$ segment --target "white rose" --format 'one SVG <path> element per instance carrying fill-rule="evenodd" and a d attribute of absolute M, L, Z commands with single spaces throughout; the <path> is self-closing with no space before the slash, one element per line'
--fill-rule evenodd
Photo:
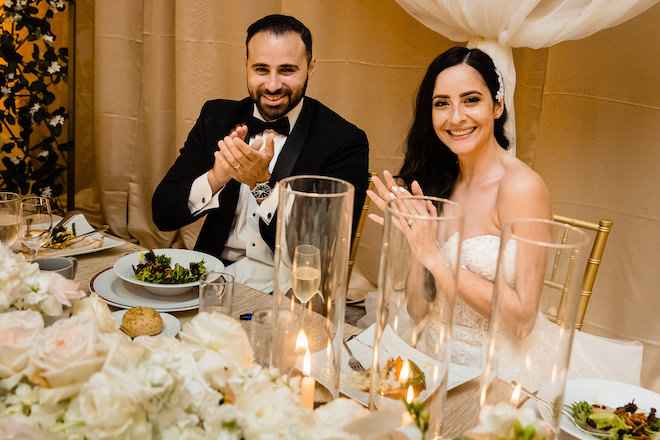
<path fill-rule="evenodd" d="M 41 272 L 34 287 L 36 287 L 41 299 L 40 304 L 41 309 L 47 314 L 53 316 L 58 316 L 62 314 L 65 308 L 70 308 L 73 301 L 86 296 L 79 288 L 79 284 L 66 278 L 59 274 L 54 272 Z"/>
<path fill-rule="evenodd" d="M 101 370 L 107 356 L 108 348 L 99 335 L 92 321 L 82 317 L 73 317 L 68 319 L 60 320 L 43 331 L 37 344 L 31 354 L 29 379 L 34 383 L 41 386 L 40 402 L 44 404 L 49 403 L 56 403 L 61 400 L 75 395 L 83 384 L 96 372 Z"/>
<path fill-rule="evenodd" d="M 519 421 L 523 427 L 533 425 L 538 433 L 544 432 L 545 428 L 543 421 L 537 418 L 534 412 L 531 408 L 523 408 L 517 409 L 505 403 L 501 403 L 495 406 L 489 405 L 484 406 L 480 413 L 480 424 L 475 428 L 470 431 L 475 434 L 494 434 L 499 438 L 510 438 L 513 433 L 513 426 L 516 421 Z"/>
<path fill-rule="evenodd" d="M 86 436 L 91 439 L 98 440 L 120 439 L 125 440 L 139 440 L 152 438 L 152 429 L 147 419 L 147 415 L 141 405 L 143 387 L 130 371 L 124 371 L 113 368 L 106 368 L 102 372 L 94 374 L 88 382 L 82 386 L 78 395 L 71 403 L 71 407 L 84 422 L 86 426 Z"/>
<path fill-rule="evenodd" d="M 6 378 L 25 369 L 28 365 L 29 353 L 44 325 L 42 317 L 38 312 L 32 311 L 15 311 L 2 314 L 2 319 L 0 319 L 0 378 Z"/>
<path fill-rule="evenodd" d="M 192 349 L 201 375 L 210 385 L 216 388 L 224 387 L 228 378 L 253 364 L 254 356 L 248 338 L 240 323 L 228 316 L 218 313 L 200 313 L 184 325 L 182 330 L 179 334 L 179 338 Z"/>
<path fill-rule="evenodd" d="M 33 276 L 39 272 L 38 265 L 29 263 L 22 254 L 16 254 L 3 244 L 0 244 L 0 312 L 5 311 L 24 295 L 28 293 L 29 289 L 24 280 L 28 277 Z"/>
<path fill-rule="evenodd" d="M 51 440 L 59 438 L 54 435 L 54 434 L 41 430 L 34 421 L 24 416 L 14 415 L 6 418 L 0 419 L 0 437 L 4 440 Z"/>
<path fill-rule="evenodd" d="M 93 292 L 87 297 L 83 298 L 74 306 L 73 315 L 89 317 L 94 322 L 98 330 L 104 333 L 108 333 L 116 331 L 118 329 L 118 325 L 112 316 L 111 312 L 104 300 L 100 298 L 98 294 Z"/>

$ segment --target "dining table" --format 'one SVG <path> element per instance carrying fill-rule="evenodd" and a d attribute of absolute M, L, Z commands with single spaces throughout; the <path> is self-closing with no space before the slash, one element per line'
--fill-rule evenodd
<path fill-rule="evenodd" d="M 468 432 L 470 428 L 476 426 L 478 421 L 479 399 L 481 385 L 480 377 L 476 377 L 449 390 L 445 401 L 442 434 L 443 438 L 451 438 Z M 78 260 L 78 268 L 74 281 L 79 282 L 79 288 L 88 293 L 90 292 L 90 283 L 97 275 L 106 270 L 110 270 L 118 259 L 126 255 L 146 249 L 138 244 L 130 242 L 126 242 L 118 246 L 100 251 L 76 256 Z M 273 296 L 241 284 L 235 282 L 233 300 L 232 315 L 236 320 L 242 315 L 252 313 L 259 309 L 272 307 Z M 182 326 L 199 312 L 195 310 L 172 312 L 180 321 Z M 345 322 L 344 327 L 344 339 L 360 333 L 364 330 Z M 502 382 L 498 387 L 504 401 L 511 394 L 512 389 L 509 384 Z M 250 327 L 250 321 L 240 320 L 245 330 L 249 335 Z M 312 347 L 315 337 L 312 333 L 309 337 Z M 319 332 L 323 331 L 323 326 L 318 324 Z M 322 319 L 319 314 L 316 319 L 321 323 Z M 113 306 L 109 306 L 111 310 L 120 310 Z"/>

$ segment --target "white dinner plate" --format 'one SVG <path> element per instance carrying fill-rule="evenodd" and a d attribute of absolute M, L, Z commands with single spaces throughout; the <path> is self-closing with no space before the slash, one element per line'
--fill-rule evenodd
<path fill-rule="evenodd" d="M 367 407 L 370 393 L 355 388 L 354 384 L 356 376 L 365 373 L 357 373 L 348 366 L 349 355 L 342 346 L 342 361 L 340 375 L 340 392 Z M 375 323 L 355 337 L 346 342 L 352 352 L 365 368 L 371 368 L 373 353 L 373 343 L 375 328 Z M 450 363 L 448 372 L 447 385 L 447 391 L 452 389 L 480 375 L 482 370 Z M 406 348 L 397 344 L 399 354 L 408 353 L 409 357 L 415 359 L 421 366 L 420 354 L 410 347 Z M 313 370 L 312 375 L 323 384 L 324 378 Z M 391 345 L 395 343 L 390 340 L 383 340 L 384 345 Z M 325 362 L 323 356 L 317 356 L 317 363 Z M 298 358 L 298 368 L 302 368 L 302 359 Z M 312 361 L 312 371 L 316 364 Z M 313 361 L 318 352 L 312 355 Z M 431 385 L 431 380 L 427 379 L 427 383 Z"/>
<path fill-rule="evenodd" d="M 125 241 L 99 233 L 94 233 L 80 239 L 70 246 L 63 249 L 56 249 L 41 247 L 38 252 L 38 257 L 42 258 L 49 257 L 53 257 L 74 256 L 92 253 L 116 247 L 125 243 Z M 65 227 L 68 231 L 72 231 L 72 225 L 75 225 L 75 230 L 78 235 L 95 230 L 88 222 L 83 214 L 77 214 L 65 223 Z M 19 251 L 26 254 L 30 254 L 30 251 L 17 240 L 11 247 L 14 251 Z M 37 228 L 42 225 L 36 225 Z"/>
<path fill-rule="evenodd" d="M 159 334 L 153 336 L 160 336 L 173 337 L 177 335 L 181 328 L 180 320 L 174 316 L 168 313 L 159 313 L 162 319 L 163 323 L 163 328 Z M 126 309 L 116 311 L 111 314 L 117 323 L 121 326 L 123 316 L 127 311 Z"/>
<path fill-rule="evenodd" d="M 169 312 L 191 310 L 198 308 L 199 302 L 199 298 L 197 289 L 193 289 L 181 295 L 173 296 L 162 296 L 151 294 L 143 288 L 134 284 L 128 283 L 118 278 L 111 267 L 102 271 L 93 277 L 89 284 L 90 291 L 94 291 L 111 305 L 121 308 L 130 308 L 138 306 L 145 306 L 153 308 L 159 312 Z"/>
<path fill-rule="evenodd" d="M 640 411 L 644 411 L 648 414 L 651 408 L 655 408 L 660 411 L 660 395 L 648 390 L 634 385 L 603 379 L 574 379 L 567 380 L 564 395 L 564 404 L 569 405 L 575 402 L 583 400 L 592 404 L 596 403 L 609 406 L 613 408 L 622 406 L 633 401 L 638 407 Z M 561 425 L 562 430 L 578 438 L 585 440 L 602 439 L 583 432 L 578 429 L 568 420 L 565 420 L 562 416 Z"/>
<path fill-rule="evenodd" d="M 138 266 L 141 256 L 148 251 L 138 251 L 125 256 L 116 261 L 113 267 L 115 274 L 124 281 L 141 287 L 156 295 L 169 296 L 175 296 L 184 294 L 194 287 L 199 286 L 199 281 L 179 284 L 160 284 L 142 281 L 135 278 L 135 274 L 133 268 Z M 204 265 L 207 272 L 223 272 L 224 268 L 224 264 L 217 258 L 209 254 L 199 251 L 184 249 L 153 249 L 154 254 L 158 256 L 164 255 L 170 258 L 172 267 L 177 263 L 185 268 L 189 268 L 190 263 L 194 263 L 204 261 Z"/>

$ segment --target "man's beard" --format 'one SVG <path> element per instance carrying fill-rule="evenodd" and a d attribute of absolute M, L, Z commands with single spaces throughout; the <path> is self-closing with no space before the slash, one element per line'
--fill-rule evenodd
<path fill-rule="evenodd" d="M 307 79 L 302 87 L 295 95 L 289 87 L 285 86 L 273 93 L 266 92 L 263 87 L 259 88 L 256 92 L 250 91 L 250 96 L 255 103 L 262 117 L 268 121 L 272 121 L 280 118 L 287 114 L 291 110 L 300 102 L 305 95 L 308 81 Z M 274 107 L 266 105 L 261 102 L 261 97 L 265 95 L 283 95 L 289 98 L 283 104 Z"/>

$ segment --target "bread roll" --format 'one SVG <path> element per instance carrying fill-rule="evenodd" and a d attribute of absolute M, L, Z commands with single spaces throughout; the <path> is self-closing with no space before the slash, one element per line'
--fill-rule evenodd
<path fill-rule="evenodd" d="M 138 306 L 130 309 L 125 312 L 122 318 L 121 328 L 128 336 L 133 337 L 144 335 L 152 336 L 161 332 L 163 328 L 163 322 L 160 314 L 153 309 L 154 308 Z"/>

